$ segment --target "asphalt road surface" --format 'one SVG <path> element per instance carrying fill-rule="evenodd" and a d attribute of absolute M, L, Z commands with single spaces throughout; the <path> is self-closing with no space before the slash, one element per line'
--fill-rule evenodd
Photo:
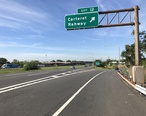
<path fill-rule="evenodd" d="M 0 75 L 0 116 L 58 116 L 117 116 L 146 116 L 146 101 L 145 97 L 140 95 L 137 91 L 134 90 L 123 81 L 119 76 L 116 71 L 105 71 L 99 70 L 101 71 L 90 69 L 79 69 L 77 70 L 66 70 L 47 72 L 35 72 L 29 74 L 27 73 L 23 73 L 15 75 Z"/>

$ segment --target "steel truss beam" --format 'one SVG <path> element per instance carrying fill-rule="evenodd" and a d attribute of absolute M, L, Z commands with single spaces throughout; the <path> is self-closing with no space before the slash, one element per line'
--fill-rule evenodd
<path fill-rule="evenodd" d="M 109 27 L 124 26 L 130 26 L 128 25 L 133 26 L 134 24 L 135 23 L 131 21 L 131 13 L 134 12 L 134 8 L 129 8 L 131 9 L 127 9 L 115 10 L 107 11 L 103 11 L 97 12 L 100 14 L 98 15 L 103 15 L 100 21 L 99 20 L 99 25 L 95 27 L 82 28 L 72 29 L 66 29 L 69 30 L 74 30 L 87 29 L 100 28 Z M 129 22 L 123 23 L 124 19 L 127 17 L 129 16 Z M 126 12 L 126 13 L 122 19 L 120 19 L 120 14 L 124 12 Z M 113 23 L 113 21 L 116 17 L 118 19 L 117 22 L 119 23 Z M 106 24 L 100 24 L 102 23 L 105 18 L 106 20 Z M 110 19 L 112 20 L 109 20 L 109 16 L 110 16 L 112 15 L 114 16 Z"/>

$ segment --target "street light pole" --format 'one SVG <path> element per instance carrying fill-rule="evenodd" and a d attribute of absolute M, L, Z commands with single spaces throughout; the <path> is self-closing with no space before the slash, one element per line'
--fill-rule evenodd
<path fill-rule="evenodd" d="M 118 48 L 119 50 L 119 65 L 120 63 L 120 47 Z"/>
<path fill-rule="evenodd" d="M 95 68 L 94 61 L 94 53 L 86 53 L 92 55 L 93 65 L 94 69 Z"/>
<path fill-rule="evenodd" d="M 45 55 L 46 57 L 46 64 L 47 62 L 47 55 Z"/>
<path fill-rule="evenodd" d="M 120 51 L 120 47 L 118 47 L 118 52 L 119 56 L 118 54 L 119 58 L 119 64 L 120 62 L 120 58 L 121 54 Z M 106 47 L 108 46 L 103 46 Z M 116 56 L 115 59 L 116 61 Z"/>

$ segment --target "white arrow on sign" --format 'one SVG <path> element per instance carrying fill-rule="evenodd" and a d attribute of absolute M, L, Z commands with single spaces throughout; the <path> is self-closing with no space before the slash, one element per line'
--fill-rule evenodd
<path fill-rule="evenodd" d="M 90 23 L 93 21 L 95 21 L 95 17 L 91 17 Z"/>

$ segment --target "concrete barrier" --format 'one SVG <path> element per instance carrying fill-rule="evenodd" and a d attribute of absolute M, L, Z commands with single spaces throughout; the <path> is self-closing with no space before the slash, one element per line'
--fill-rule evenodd
<path fill-rule="evenodd" d="M 142 66 L 133 66 L 132 68 L 132 72 L 133 82 L 135 82 L 137 84 L 144 84 L 144 67 Z"/>

